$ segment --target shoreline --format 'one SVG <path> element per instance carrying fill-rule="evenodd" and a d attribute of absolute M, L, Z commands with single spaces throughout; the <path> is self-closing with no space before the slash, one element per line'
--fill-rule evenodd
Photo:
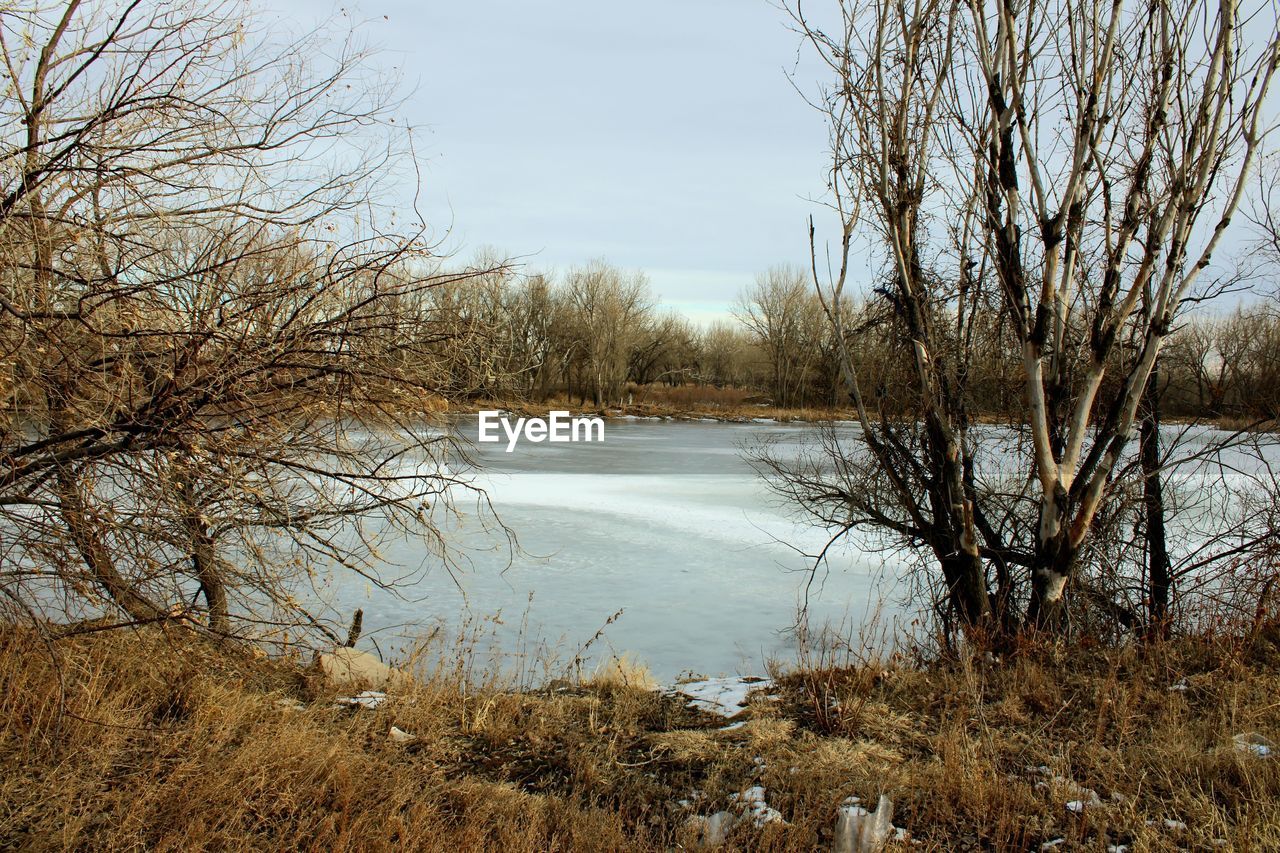
<path fill-rule="evenodd" d="M 537 403 L 527 401 L 483 400 L 449 404 L 441 410 L 446 416 L 477 415 L 480 411 L 497 410 L 523 417 L 545 417 L 551 410 L 566 411 L 573 417 L 599 417 L 609 420 L 633 420 L 683 422 L 811 424 L 831 423 L 857 425 L 858 417 L 855 409 L 784 408 L 763 404 L 725 408 L 717 406 L 678 406 L 660 403 L 635 403 L 619 406 L 597 407 L 555 399 Z M 1215 430 L 1248 434 L 1267 434 L 1280 432 L 1280 423 L 1265 421 L 1243 422 L 1227 417 L 1212 419 L 1164 415 L 1161 419 L 1161 427 L 1203 427 Z M 1008 416 L 993 414 L 976 414 L 971 417 L 971 426 L 1016 426 Z"/>
<path fill-rule="evenodd" d="M 449 415 L 477 415 L 480 411 L 497 410 L 526 417 L 545 417 L 550 410 L 566 411 L 573 416 L 601 417 L 607 420 L 649 420 L 695 422 L 747 423 L 767 421 L 815 423 L 836 420 L 856 421 L 856 412 L 849 410 L 788 409 L 769 406 L 736 407 L 728 410 L 715 406 L 688 407 L 646 403 L 634 403 L 629 405 L 597 407 L 558 400 L 536 403 L 520 401 L 485 400 L 450 405 L 445 412 Z"/>

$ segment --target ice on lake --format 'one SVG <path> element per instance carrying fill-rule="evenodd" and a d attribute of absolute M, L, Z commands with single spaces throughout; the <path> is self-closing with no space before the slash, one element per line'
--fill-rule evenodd
<path fill-rule="evenodd" d="M 398 599 L 340 573 L 331 596 L 340 614 L 362 606 L 367 630 L 378 642 L 440 626 L 447 637 L 498 613 L 501 621 L 483 622 L 488 651 L 533 673 L 542 660 L 546 677 L 558 677 L 584 651 L 582 673 L 615 654 L 645 663 L 660 682 L 671 684 L 681 675 L 761 675 L 767 662 L 792 660 L 798 647 L 792 629 L 806 599 L 810 629 L 831 625 L 872 644 L 911 618 L 900 608 L 903 556 L 871 549 L 863 539 L 832 552 L 813 585 L 809 583 L 812 557 L 828 541 L 826 532 L 811 526 L 769 491 L 744 457 L 743 448 L 773 439 L 783 453 L 808 443 L 811 427 L 774 423 L 741 424 L 613 419 L 608 421 L 604 443 L 520 443 L 509 454 L 504 443 L 473 445 L 479 469 L 470 474 L 519 541 L 514 551 L 481 512 L 470 512 L 449 527 L 449 539 L 465 565 L 451 575 L 421 543 L 399 540 L 382 549 L 381 556 L 415 581 Z M 1226 434 L 1201 428 L 1187 432 L 1170 425 L 1164 434 L 1190 462 L 1167 472 L 1167 493 L 1183 512 L 1170 529 L 1182 555 L 1194 555 L 1196 542 L 1209 542 L 1239 502 L 1260 461 L 1241 449 L 1197 456 Z M 987 474 L 1024 476 L 1004 469 L 1017 454 L 1018 436 L 1005 427 L 974 426 Z M 475 440 L 476 419 L 460 419 L 457 432 L 466 441 Z M 1280 461 L 1280 448 L 1272 441 L 1259 451 L 1274 465 Z"/>
<path fill-rule="evenodd" d="M 400 541 L 383 548 L 382 557 L 406 570 L 425 569 L 421 579 L 399 599 L 339 575 L 336 603 L 340 611 L 363 607 L 367 632 L 412 634 L 411 622 L 457 632 L 469 616 L 473 622 L 500 612 L 502 624 L 491 627 L 499 655 L 536 655 L 539 642 L 566 666 L 603 626 L 605 632 L 587 648 L 587 673 L 597 661 L 624 654 L 647 665 L 658 679 L 669 683 L 681 673 L 759 675 L 768 660 L 791 658 L 797 646 L 792 631 L 808 586 L 809 624 L 863 625 L 879 610 L 886 624 L 896 611 L 882 607 L 895 566 L 878 554 L 838 553 L 813 585 L 808 583 L 813 554 L 826 542 L 825 534 L 801 522 L 767 490 L 743 456 L 742 447 L 765 437 L 799 438 L 804 426 L 609 420 L 604 443 L 520 444 L 509 454 L 503 444 L 475 445 L 476 483 L 484 487 L 499 517 L 519 538 L 514 552 L 478 511 L 467 515 L 451 532 L 464 558 L 464 569 L 451 575 L 417 543 Z M 458 424 L 463 438 L 475 439 L 474 417 Z"/>

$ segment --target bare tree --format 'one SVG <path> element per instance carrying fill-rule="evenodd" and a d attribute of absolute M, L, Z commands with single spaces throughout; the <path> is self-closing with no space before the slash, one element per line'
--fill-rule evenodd
<path fill-rule="evenodd" d="M 662 314 L 644 317 L 630 347 L 628 374 L 628 380 L 642 386 L 661 381 L 672 386 L 681 384 L 693 377 L 696 372 L 698 357 L 698 335 L 689 321 L 677 313 L 668 311 Z"/>
<path fill-rule="evenodd" d="M 704 329 L 701 336 L 700 351 L 701 355 L 700 378 L 718 387 L 733 386 L 748 386 L 753 383 L 750 366 L 753 359 L 751 342 L 744 331 L 725 321 L 715 321 Z"/>
<path fill-rule="evenodd" d="M 225 634 L 256 619 L 313 624 L 314 615 L 300 591 L 331 562 L 389 584 L 369 556 L 371 541 L 392 530 L 407 531 L 441 545 L 436 522 L 460 488 L 446 468 L 447 438 L 423 428 L 416 414 L 440 384 L 429 346 L 451 334 L 432 318 L 427 291 L 476 273 L 442 271 L 420 221 L 399 230 L 393 187 L 407 177 L 393 164 L 410 162 L 406 136 L 394 127 L 394 92 L 351 36 L 334 40 L 324 29 L 285 41 L 255 25 L 238 3 L 171 0 L 104 5 L 11 3 L 0 11 L 5 156 L 0 161 L 0 326 L 7 404 L 0 432 L 0 589 L 29 612 L 63 602 L 64 613 L 84 604 L 121 611 L 132 620 L 160 619 L 203 600 L 209 628 Z"/>
<path fill-rule="evenodd" d="M 1028 624 L 1054 627 L 1113 489 L 1154 365 L 1180 311 L 1227 234 L 1270 122 L 1270 89 L 1280 57 L 1274 9 L 1190 1 L 1137 7 L 1073 0 L 1045 4 L 926 2 L 910 5 L 887 1 L 836 4 L 820 25 L 800 2 L 787 6 L 796 27 L 834 76 L 814 102 L 828 118 L 833 152 L 830 203 L 842 226 L 834 271 L 819 265 L 816 248 L 812 273 L 843 348 L 845 384 L 859 415 L 866 465 L 885 481 L 894 511 L 845 494 L 854 522 L 880 525 L 933 552 L 952 606 L 969 626 L 1013 627 L 1012 605 L 1023 599 Z M 997 298 L 1017 353 L 1027 441 L 1014 458 L 1034 490 L 1010 500 L 983 484 L 970 423 L 969 373 L 974 353 L 975 313 L 991 293 Z M 872 410 L 849 347 L 842 297 L 851 283 L 852 246 L 856 235 L 867 236 L 883 264 L 880 293 L 897 318 L 897 334 L 911 349 L 917 410 L 897 419 Z"/>
<path fill-rule="evenodd" d="M 586 386 L 596 407 L 619 402 L 628 373 L 628 363 L 635 335 L 641 321 L 653 309 L 647 281 L 642 273 L 626 274 L 598 259 L 568 272 L 563 284 L 564 294 L 576 332 L 576 347 Z"/>
<path fill-rule="evenodd" d="M 733 314 L 752 335 L 767 359 L 775 404 L 784 407 L 803 405 L 807 400 L 807 389 L 820 356 L 821 340 L 825 333 L 820 306 L 811 290 L 804 270 L 793 267 L 777 266 L 758 276 L 754 284 L 740 295 Z"/>

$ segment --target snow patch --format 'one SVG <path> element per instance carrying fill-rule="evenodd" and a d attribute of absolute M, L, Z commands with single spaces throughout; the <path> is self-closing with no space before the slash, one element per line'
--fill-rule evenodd
<path fill-rule="evenodd" d="M 1256 732 L 1248 732 L 1235 735 L 1232 740 L 1236 750 L 1261 758 L 1271 757 L 1276 749 L 1276 744 L 1268 738 Z"/>
<path fill-rule="evenodd" d="M 696 815 L 689 818 L 688 824 L 696 834 L 700 847 L 718 847 L 724 845 L 737 820 L 734 814 L 726 811 L 721 811 L 707 816 Z"/>
<path fill-rule="evenodd" d="M 766 789 L 761 786 L 753 786 L 740 793 L 731 795 L 729 799 L 732 804 L 743 811 L 745 817 L 749 817 L 755 827 L 760 828 L 769 823 L 780 823 L 785 822 L 779 812 L 768 805 L 765 799 Z"/>
<path fill-rule="evenodd" d="M 378 691 L 364 691 L 353 697 L 341 697 L 335 700 L 335 706 L 342 706 L 362 708 L 373 710 L 381 706 L 389 700 L 386 693 Z"/>
<path fill-rule="evenodd" d="M 391 742 L 398 744 L 406 744 L 411 743 L 417 740 L 417 736 L 408 732 L 404 731 L 393 725 L 389 731 L 388 737 Z"/>
<path fill-rule="evenodd" d="M 858 797 L 848 797 L 838 809 L 833 844 L 833 853 L 875 853 L 892 837 L 905 839 L 906 832 L 892 826 L 893 804 L 889 797 L 881 795 L 874 813 L 861 805 Z"/>
<path fill-rule="evenodd" d="M 1064 806 L 1070 811 L 1077 814 L 1082 814 L 1088 808 L 1094 808 L 1101 805 L 1101 801 L 1095 797 L 1093 800 L 1076 800 L 1068 801 Z"/>
<path fill-rule="evenodd" d="M 770 679 L 759 677 L 720 677 L 703 679 L 675 685 L 667 692 L 671 695 L 677 695 L 687 698 L 691 707 L 728 718 L 736 716 L 744 710 L 752 693 L 772 687 L 774 682 Z"/>

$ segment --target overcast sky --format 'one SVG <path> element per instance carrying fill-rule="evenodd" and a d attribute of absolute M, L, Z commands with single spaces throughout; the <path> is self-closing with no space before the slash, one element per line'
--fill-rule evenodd
<path fill-rule="evenodd" d="M 724 312 L 743 285 L 771 264 L 807 260 L 807 219 L 823 186 L 826 135 L 821 116 L 804 103 L 787 76 L 811 89 L 816 76 L 812 63 L 797 64 L 799 38 L 787 28 L 785 15 L 768 0 L 650 0 L 644 3 L 574 0 L 540 3 L 501 0 L 368 1 L 346 7 L 354 19 L 371 21 L 361 33 L 384 52 L 380 61 L 399 70 L 413 93 L 405 108 L 425 170 L 421 208 L 434 228 L 453 227 L 449 247 L 464 257 L 486 244 L 522 258 L 529 269 L 560 269 L 601 256 L 623 267 L 644 269 L 661 301 L 699 319 Z M 278 0 L 270 5 L 297 25 L 309 25 L 341 8 L 293 0 Z"/>

